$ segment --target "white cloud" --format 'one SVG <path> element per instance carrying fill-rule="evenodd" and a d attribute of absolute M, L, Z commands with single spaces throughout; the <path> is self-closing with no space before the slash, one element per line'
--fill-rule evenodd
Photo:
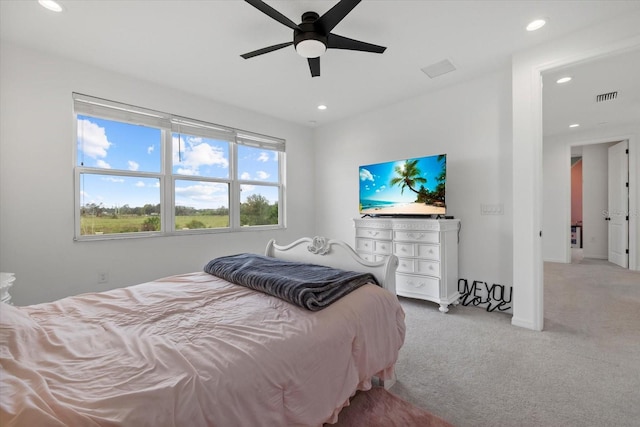
<path fill-rule="evenodd" d="M 270 177 L 270 174 L 264 171 L 258 171 L 256 172 L 258 180 L 265 180 Z"/>
<path fill-rule="evenodd" d="M 136 171 L 139 169 L 139 165 L 137 162 L 130 160 L 128 162 L 128 166 L 130 171 Z"/>
<path fill-rule="evenodd" d="M 267 152 L 261 152 L 257 160 L 261 162 L 268 162 L 269 160 L 269 156 Z"/>
<path fill-rule="evenodd" d="M 96 167 L 106 169 L 111 169 L 111 165 L 106 162 L 100 159 L 99 158 L 96 162 Z"/>
<path fill-rule="evenodd" d="M 197 171 L 192 170 L 194 169 L 178 168 L 176 171 L 177 174 L 186 175 L 197 175 Z"/>
<path fill-rule="evenodd" d="M 246 172 L 244 172 L 240 175 L 240 179 L 245 180 L 251 180 L 251 176 L 250 173 Z"/>
<path fill-rule="evenodd" d="M 112 144 L 108 140 L 105 132 L 105 128 L 101 127 L 91 121 L 84 119 L 78 120 L 77 133 L 79 148 L 84 154 L 92 158 L 105 157 L 107 156 L 107 151 Z"/>
<path fill-rule="evenodd" d="M 197 208 L 216 208 L 222 206 L 228 207 L 228 188 L 227 184 L 200 182 L 184 187 L 176 187 L 176 205 L 193 206 Z"/>
<path fill-rule="evenodd" d="M 137 183 L 136 181 L 135 187 L 145 187 L 145 183 L 142 181 L 138 181 Z"/>
<path fill-rule="evenodd" d="M 364 168 L 360 170 L 360 180 L 363 181 L 374 181 L 373 175 L 366 169 L 365 170 Z"/>
<path fill-rule="evenodd" d="M 101 179 L 108 182 L 117 183 L 124 183 L 124 179 L 123 178 L 111 177 L 105 177 Z"/>
<path fill-rule="evenodd" d="M 185 138 L 181 137 L 179 139 L 173 136 L 172 153 L 174 164 L 181 164 L 182 173 L 188 175 L 200 175 L 199 168 L 202 166 L 217 166 L 225 169 L 229 167 L 229 163 L 224 152 L 221 148 L 204 143 L 202 143 L 202 138 L 192 137 Z"/>
<path fill-rule="evenodd" d="M 155 146 L 153 145 L 149 146 L 147 149 L 147 153 L 150 154 L 155 150 Z"/>

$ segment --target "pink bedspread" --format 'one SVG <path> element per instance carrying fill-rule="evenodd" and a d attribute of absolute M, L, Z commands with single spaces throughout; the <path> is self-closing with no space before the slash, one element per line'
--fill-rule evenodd
<path fill-rule="evenodd" d="M 335 422 L 339 411 L 357 389 L 369 389 L 371 376 L 389 377 L 404 339 L 404 314 L 396 298 L 385 290 L 373 285 L 365 285 L 322 311 L 310 312 L 273 297 L 231 284 L 206 273 L 193 273 L 101 293 L 84 294 L 55 302 L 19 308 L 2 304 L 0 308 L 0 426 L 21 426 L 319 426 L 326 422 Z"/>

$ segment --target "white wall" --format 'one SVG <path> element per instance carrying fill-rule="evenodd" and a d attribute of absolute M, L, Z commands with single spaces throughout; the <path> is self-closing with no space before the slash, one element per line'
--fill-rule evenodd
<path fill-rule="evenodd" d="M 459 269 L 461 278 L 511 286 L 512 270 L 511 117 L 510 70 L 506 69 L 459 85 L 412 99 L 347 120 L 323 126 L 317 129 L 315 134 L 317 227 L 318 233 L 354 243 L 355 233 L 352 219 L 358 216 L 358 166 L 366 164 L 443 153 L 447 153 L 447 213 L 461 219 L 462 227 L 460 238 Z M 503 204 L 505 215 L 481 216 L 480 210 L 481 204 Z"/>
<path fill-rule="evenodd" d="M 303 235 L 313 235 L 315 219 L 313 177 L 314 170 L 312 132 L 306 128 L 262 115 L 89 66 L 3 43 L 0 47 L 0 237 L 0 270 L 16 273 L 17 278 L 11 293 L 16 304 L 28 304 L 52 300 L 73 294 L 134 284 L 177 273 L 199 271 L 209 259 L 219 255 L 245 251 L 262 252 L 268 240 L 274 237 L 285 243 Z M 86 242 L 73 242 L 73 151 L 74 143 L 71 95 L 73 91 L 283 138 L 287 140 L 287 229 L 277 231 L 224 233 L 220 234 Z M 98 271 L 108 271 L 110 283 L 97 285 Z"/>

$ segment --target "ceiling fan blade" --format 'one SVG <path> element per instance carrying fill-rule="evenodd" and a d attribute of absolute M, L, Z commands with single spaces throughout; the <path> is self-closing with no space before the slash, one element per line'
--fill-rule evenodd
<path fill-rule="evenodd" d="M 299 26 L 292 21 L 281 13 L 265 3 L 261 0 L 245 0 L 245 1 L 273 19 L 294 30 L 300 30 Z"/>
<path fill-rule="evenodd" d="M 334 34 L 329 34 L 327 41 L 327 48 L 342 49 L 352 50 L 376 53 L 383 53 L 386 49 L 386 47 L 381 46 L 356 40 Z"/>
<path fill-rule="evenodd" d="M 293 42 L 286 42 L 288 43 L 283 43 L 267 47 L 254 51 L 240 55 L 245 59 L 248 59 L 253 57 L 281 49 L 288 46 L 293 45 Z"/>
<path fill-rule="evenodd" d="M 312 77 L 315 77 L 320 76 L 320 57 L 315 57 L 317 58 L 308 58 L 309 67 L 311 72 Z"/>
<path fill-rule="evenodd" d="M 315 26 L 325 34 L 329 34 L 334 27 L 362 0 L 342 0 L 335 5 L 328 11 L 315 21 Z"/>

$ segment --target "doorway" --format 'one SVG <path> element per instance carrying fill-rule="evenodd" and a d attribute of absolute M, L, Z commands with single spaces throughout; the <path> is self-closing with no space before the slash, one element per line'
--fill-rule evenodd
<path fill-rule="evenodd" d="M 628 140 L 583 145 L 571 145 L 571 182 L 570 186 L 571 208 L 570 263 L 582 263 L 586 260 L 605 260 L 624 268 L 629 268 L 629 229 L 628 225 L 629 195 L 629 177 Z"/>

